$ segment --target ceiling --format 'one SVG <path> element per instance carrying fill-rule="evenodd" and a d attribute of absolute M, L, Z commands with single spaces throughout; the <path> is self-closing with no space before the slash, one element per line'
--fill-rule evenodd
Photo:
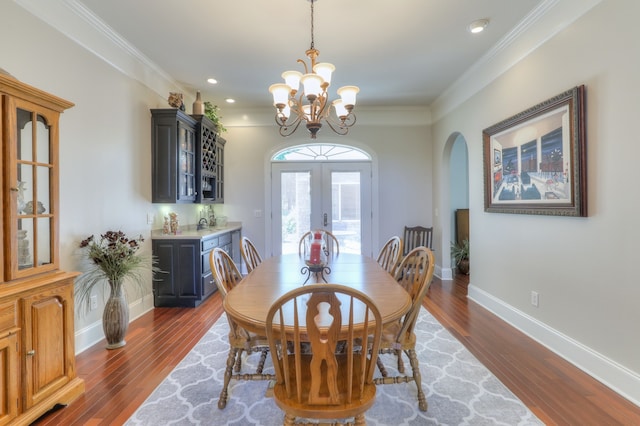
<path fill-rule="evenodd" d="M 333 63 L 336 67 L 329 92 L 333 99 L 336 88 L 345 85 L 359 85 L 358 106 L 428 106 L 475 63 L 516 30 L 543 0 L 314 0 L 314 43 L 320 54 L 318 61 Z M 309 0 L 79 0 L 96 16 L 186 89 L 202 91 L 204 99 L 227 108 L 250 108 L 270 106 L 272 101 L 268 88 L 272 83 L 281 82 L 281 72 L 291 69 L 304 72 L 297 59 L 302 59 L 311 42 L 311 4 Z M 483 18 L 491 19 L 484 33 L 472 34 L 466 29 L 471 22 Z M 229 97 L 237 100 L 233 106 L 223 103 Z M 210 77 L 217 79 L 218 85 L 210 85 L 206 81 Z"/>

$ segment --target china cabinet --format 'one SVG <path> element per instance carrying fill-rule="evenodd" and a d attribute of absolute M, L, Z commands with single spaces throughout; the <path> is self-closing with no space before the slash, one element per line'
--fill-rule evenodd
<path fill-rule="evenodd" d="M 196 199 L 198 189 L 196 183 L 197 172 L 196 151 L 196 121 L 190 116 L 178 109 L 173 108 L 169 109 L 152 109 L 152 203 L 193 203 Z"/>
<path fill-rule="evenodd" d="M 0 238 L 3 248 L 0 252 L 0 372 L 0 424 L 29 424 L 57 404 L 67 404 L 84 392 L 84 382 L 76 375 L 75 364 L 73 284 L 77 273 L 59 271 L 59 165 L 58 146 L 60 114 L 66 109 L 72 107 L 72 103 L 25 84 L 8 75 L 0 75 L 0 107 L 2 118 L 0 122 L 0 136 L 3 146 L 0 157 L 3 169 L 0 195 L 3 207 L 0 211 Z"/>

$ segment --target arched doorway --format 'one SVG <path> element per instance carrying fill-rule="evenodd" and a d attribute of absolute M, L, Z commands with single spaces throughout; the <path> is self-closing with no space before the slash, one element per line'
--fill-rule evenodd
<path fill-rule="evenodd" d="M 468 149 L 466 139 L 459 133 L 453 133 L 448 139 L 444 151 L 444 158 L 448 166 L 448 221 L 449 225 L 448 229 L 443 229 L 443 247 L 447 248 L 449 254 L 450 243 L 456 243 L 461 244 L 465 238 L 469 239 L 469 176 Z M 442 264 L 442 278 L 447 279 L 451 279 L 452 275 L 456 268 L 455 261 L 449 257 L 451 260 L 449 265 Z M 445 242 L 449 244 L 444 246 Z"/>

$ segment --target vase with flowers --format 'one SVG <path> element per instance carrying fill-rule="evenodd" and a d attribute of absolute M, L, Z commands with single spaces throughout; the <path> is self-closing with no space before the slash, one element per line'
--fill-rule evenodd
<path fill-rule="evenodd" d="M 91 295 L 94 288 L 100 285 L 104 289 L 108 283 L 110 293 L 105 305 L 102 321 L 104 334 L 107 341 L 107 349 L 115 349 L 125 345 L 125 337 L 129 321 L 129 311 L 124 284 L 129 282 L 141 290 L 144 282 L 144 271 L 157 272 L 156 261 L 152 256 L 146 256 L 138 253 L 144 240 L 142 236 L 135 238 L 130 238 L 121 231 L 107 231 L 98 238 L 91 236 L 81 241 L 79 246 L 85 253 L 92 266 L 76 280 L 76 296 L 79 300 L 79 306 L 90 307 Z"/>

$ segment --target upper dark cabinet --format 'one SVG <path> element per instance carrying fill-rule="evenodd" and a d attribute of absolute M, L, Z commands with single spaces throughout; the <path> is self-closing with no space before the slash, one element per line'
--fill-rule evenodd
<path fill-rule="evenodd" d="M 196 120 L 182 111 L 173 109 L 152 109 L 152 203 L 192 203 L 196 200 L 198 189 L 196 184 L 197 162 Z"/>
<path fill-rule="evenodd" d="M 196 129 L 199 150 L 198 155 L 198 162 L 200 166 L 198 169 L 197 182 L 199 189 L 196 202 L 205 204 L 210 203 L 222 203 L 224 199 L 223 173 L 224 153 L 224 148 L 225 140 L 216 132 L 214 123 L 204 115 L 191 115 L 197 122 Z"/>
<path fill-rule="evenodd" d="M 203 115 L 190 116 L 180 110 L 173 108 L 169 109 L 152 109 L 152 203 L 222 203 L 224 199 L 224 145 L 226 141 L 216 133 L 214 123 Z"/>

